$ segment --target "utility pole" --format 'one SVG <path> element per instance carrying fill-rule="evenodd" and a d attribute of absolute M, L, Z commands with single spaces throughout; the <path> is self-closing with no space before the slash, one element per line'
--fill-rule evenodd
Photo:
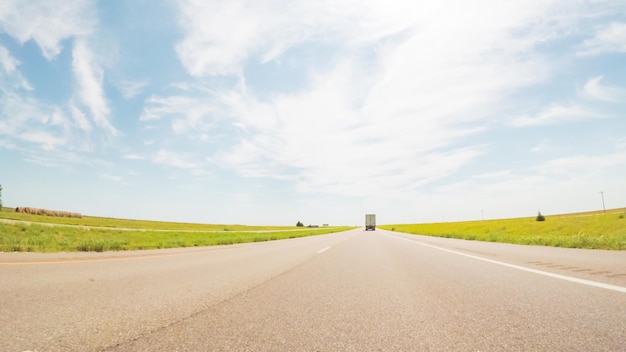
<path fill-rule="evenodd" d="M 604 199 L 604 194 L 603 196 L 604 192 L 602 190 L 600 193 L 602 198 L 603 210 L 604 213 L 606 213 L 606 211 Z"/>

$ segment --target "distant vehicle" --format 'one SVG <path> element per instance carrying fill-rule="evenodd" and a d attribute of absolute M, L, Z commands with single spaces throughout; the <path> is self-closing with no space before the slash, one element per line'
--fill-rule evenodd
<path fill-rule="evenodd" d="M 369 230 L 375 231 L 376 225 L 376 218 L 375 214 L 366 214 L 365 223 L 366 226 L 365 227 L 366 231 Z"/>

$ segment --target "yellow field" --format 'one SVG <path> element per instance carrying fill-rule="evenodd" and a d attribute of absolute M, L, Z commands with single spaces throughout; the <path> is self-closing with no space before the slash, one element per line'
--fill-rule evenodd
<path fill-rule="evenodd" d="M 383 225 L 378 227 L 388 230 L 421 235 L 507 243 L 575 248 L 626 250 L 626 208 L 608 210 L 604 212 L 593 212 L 553 215 L 544 215 L 546 220 L 542 222 L 536 221 L 536 217 L 494 220 L 442 223 L 412 224 L 401 224 Z"/>

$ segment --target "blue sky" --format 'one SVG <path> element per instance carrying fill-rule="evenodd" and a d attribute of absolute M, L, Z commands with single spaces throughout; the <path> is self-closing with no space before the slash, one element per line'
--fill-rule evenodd
<path fill-rule="evenodd" d="M 326 1 L 173 1 L 5 0 L 0 3 L 0 180 L 3 204 L 73 211 L 96 216 L 219 223 L 294 225 L 299 220 L 307 224 L 361 224 L 365 213 L 377 213 L 379 223 L 406 223 L 530 216 L 602 209 L 601 190 L 608 208 L 626 207 L 626 1 L 620 1 Z"/>

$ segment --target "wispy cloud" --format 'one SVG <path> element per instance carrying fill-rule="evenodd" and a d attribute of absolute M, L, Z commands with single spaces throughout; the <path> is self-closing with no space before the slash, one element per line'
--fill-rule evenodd
<path fill-rule="evenodd" d="M 178 117 L 185 116 L 187 112 L 193 113 L 195 111 L 197 101 L 191 97 L 183 96 L 173 96 L 162 98 L 163 97 L 152 96 L 146 100 L 143 111 L 139 117 L 139 121 L 146 122 L 144 121 L 159 120 L 165 117 Z"/>
<path fill-rule="evenodd" d="M 24 98 L 12 92 L 4 92 L 0 97 L 0 115 L 12 117 L 0 120 L 0 134 L 4 135 L 9 138 L 15 138 L 42 146 L 48 150 L 64 144 L 68 136 L 68 121 L 61 111 L 52 106 L 41 103 L 31 98 Z M 36 138 L 39 135 L 40 139 Z"/>
<path fill-rule="evenodd" d="M 192 75 L 240 75 L 246 60 L 280 60 L 290 49 L 309 42 L 330 46 L 341 44 L 342 49 L 329 61 L 321 60 L 309 69 L 306 87 L 297 92 L 271 94 L 269 98 L 257 96 L 253 87 L 240 80 L 238 88 L 214 95 L 215 101 L 241 132 L 241 140 L 235 145 L 217 153 L 215 160 L 245 176 L 285 178 L 293 180 L 301 191 L 357 195 L 386 191 L 400 193 L 412 191 L 453 174 L 485 153 L 485 145 L 460 143 L 464 138 L 483 132 L 487 121 L 512 92 L 547 79 L 550 64 L 532 52 L 534 46 L 546 40 L 544 35 L 521 30 L 551 10 L 551 4 L 517 2 L 508 7 L 453 2 L 435 3 L 395 3 L 387 7 L 372 1 L 355 7 L 355 11 L 340 11 L 326 3 L 313 6 L 295 2 L 287 13 L 306 13 L 307 21 L 295 21 L 262 12 L 253 5 L 242 2 L 230 3 L 214 13 L 215 20 L 241 24 L 233 40 L 213 27 L 212 18 L 199 17 L 198 3 L 182 2 L 182 16 L 187 20 L 184 28 L 190 32 L 177 48 L 183 64 Z M 276 27 L 286 33 L 274 33 Z M 458 8 L 453 13 L 445 8 Z"/>
<path fill-rule="evenodd" d="M 135 81 L 126 80 L 122 80 L 117 83 L 118 88 L 126 100 L 129 100 L 140 94 L 145 87 L 149 84 L 147 80 Z"/>
<path fill-rule="evenodd" d="M 0 135 L 6 138 L 40 147 L 48 151 L 54 151 L 60 154 L 64 150 L 87 151 L 92 149 L 91 132 L 91 125 L 83 113 L 71 103 L 67 106 L 59 106 L 45 103 L 30 97 L 24 97 L 16 92 L 8 91 L 1 91 L 0 96 L 0 121 Z"/>
<path fill-rule="evenodd" d="M 551 144 L 549 140 L 545 139 L 541 141 L 541 142 L 530 149 L 531 152 L 536 153 L 545 152 L 545 151 L 550 149 L 551 148 Z"/>
<path fill-rule="evenodd" d="M 611 117 L 594 111 L 578 104 L 572 103 L 573 104 L 565 105 L 553 104 L 545 108 L 536 115 L 534 116 L 525 115 L 517 118 L 512 121 L 512 126 L 518 127 L 533 126 L 552 125 L 575 121 L 582 121 L 584 120 L 610 118 Z"/>
<path fill-rule="evenodd" d="M 14 72 L 19 64 L 19 61 L 12 56 L 9 52 L 4 46 L 0 45 L 0 64 L 5 72 L 10 73 Z"/>
<path fill-rule="evenodd" d="M 91 50 L 85 40 L 81 39 L 77 39 L 74 44 L 73 53 L 73 69 L 77 84 L 77 94 L 81 102 L 88 108 L 95 123 L 109 134 L 114 135 L 119 135 L 118 130 L 110 123 L 110 109 L 102 87 L 103 83 L 103 70 L 97 63 Z"/>
<path fill-rule="evenodd" d="M 588 80 L 584 87 L 581 94 L 585 97 L 597 100 L 613 102 L 622 102 L 626 100 L 626 88 L 624 88 L 602 84 L 603 76 L 598 76 Z"/>
<path fill-rule="evenodd" d="M 451 145 L 453 139 L 473 132 L 461 131 L 452 126 L 454 120 L 443 121 L 420 119 L 410 113 L 394 115 L 372 116 L 357 107 L 350 106 L 350 86 L 339 84 L 350 82 L 349 75 L 344 79 L 319 79 L 319 85 L 311 91 L 296 95 L 282 96 L 267 103 L 262 103 L 243 93 L 239 95 L 233 93 L 225 96 L 223 102 L 232 108 L 232 114 L 244 134 L 244 140 L 231 149 L 216 156 L 221 165 L 235 169 L 244 176 L 292 179 L 302 192 L 324 192 L 349 195 L 364 195 L 383 192 L 400 192 L 412 190 L 450 174 L 462 167 L 484 152 L 483 146 L 455 148 Z"/>
<path fill-rule="evenodd" d="M 615 143 L 616 147 L 617 150 L 624 151 L 626 152 L 626 137 L 622 137 L 624 138 L 620 138 L 616 139 Z"/>
<path fill-rule="evenodd" d="M 31 91 L 34 90 L 18 69 L 20 62 L 10 54 L 8 50 L 4 46 L 0 45 L 0 66 L 3 70 L 0 70 L 0 82 L 4 87 L 5 90 L 12 86 L 16 89 L 23 89 L 27 91 Z"/>
<path fill-rule="evenodd" d="M 64 138 L 58 137 L 44 131 L 39 131 L 33 132 L 29 131 L 27 132 L 23 132 L 18 135 L 19 139 L 33 143 L 40 144 L 44 150 L 52 150 L 59 146 L 63 145 L 66 142 Z"/>
<path fill-rule="evenodd" d="M 121 184 L 128 184 L 124 178 L 122 176 L 110 174 L 108 173 L 104 173 L 100 175 L 101 178 Z"/>
<path fill-rule="evenodd" d="M 182 63 L 189 73 L 195 76 L 222 74 L 232 74 L 238 70 L 240 62 L 246 58 L 249 50 L 254 48 L 248 46 L 260 35 L 257 21 L 259 17 L 255 16 L 253 10 L 246 6 L 240 1 L 222 2 L 180 1 L 181 17 L 181 26 L 186 33 L 185 39 L 178 44 L 176 48 Z M 234 15 L 238 15 L 241 20 L 238 25 L 234 26 L 232 20 Z M 208 14 L 212 14 L 210 21 L 204 20 L 198 14 Z M 228 36 L 221 35 L 222 28 L 231 28 Z"/>
<path fill-rule="evenodd" d="M 596 56 L 605 53 L 617 52 L 626 53 L 626 23 L 614 22 L 598 29 L 594 37 L 584 41 L 576 54 L 580 56 Z"/>
<path fill-rule="evenodd" d="M 0 75 L 3 85 L 0 97 L 4 103 L 0 109 L 2 116 L 10 117 L 0 128 L 0 133 L 4 133 L 17 140 L 40 146 L 46 150 L 62 153 L 61 149 L 74 150 L 91 150 L 90 135 L 93 131 L 92 118 L 95 126 L 101 127 L 105 134 L 114 135 L 118 133 L 110 122 L 110 110 L 103 91 L 103 71 L 90 49 L 88 42 L 96 24 L 96 5 L 90 1 L 30 1 L 26 2 L 9 0 L 0 4 L 0 28 L 6 33 L 22 43 L 32 40 L 39 46 L 44 57 L 49 61 L 54 61 L 65 45 L 72 44 L 74 83 L 76 84 L 74 97 L 65 102 L 38 98 L 31 92 L 38 92 L 41 98 L 43 92 L 24 79 L 21 70 L 22 66 L 4 47 L 0 46 Z"/>
<path fill-rule="evenodd" d="M 576 175 L 576 177 L 584 177 L 584 175 L 593 174 L 597 173 L 601 174 L 613 168 L 618 168 L 626 166 L 626 152 L 622 151 L 618 152 L 598 155 L 578 155 L 563 157 L 551 160 L 533 167 L 534 170 L 539 170 L 545 174 L 570 175 Z"/>
<path fill-rule="evenodd" d="M 73 119 L 77 125 L 81 130 L 88 132 L 92 130 L 92 128 L 91 124 L 84 113 L 77 107 L 74 104 L 70 104 L 70 107 L 71 115 Z"/>
<path fill-rule="evenodd" d="M 171 130 L 177 135 L 196 140 L 202 140 L 206 141 L 212 139 L 206 134 L 216 128 L 216 122 L 222 114 L 210 95 L 205 92 L 192 91 L 185 95 L 174 95 L 165 97 L 153 96 L 147 99 L 139 119 L 143 123 L 148 126 L 157 121 L 165 120 L 169 122 Z"/>
<path fill-rule="evenodd" d="M 549 213 L 575 211 L 580 211 L 594 207 L 595 203 L 589 203 L 590 198 L 594 201 L 598 198 L 597 193 L 604 184 L 618 185 L 621 176 L 626 170 L 626 155 L 623 150 L 605 154 L 580 154 L 550 159 L 540 162 L 528 168 L 477 175 L 459 182 L 442 184 L 433 194 L 426 194 L 419 199 L 427 204 L 445 204 L 445 208 L 437 209 L 441 212 L 455 213 L 464 218 L 479 218 L 482 208 L 487 218 L 506 217 L 526 209 L 528 216 L 532 216 L 533 212 L 540 211 Z M 612 190 L 617 194 L 623 193 L 623 187 L 619 186 Z M 429 207 L 421 207 L 425 214 L 433 213 Z M 475 212 L 468 215 L 468 210 Z"/>
<path fill-rule="evenodd" d="M 144 160 L 145 158 L 144 156 L 134 153 L 127 153 L 129 154 L 125 154 L 122 156 L 124 159 L 135 160 Z"/>
<path fill-rule="evenodd" d="M 71 1 L 57 0 L 36 0 L 32 1 L 6 0 L 0 6 L 0 27 L 7 33 L 16 38 L 22 43 L 32 39 L 37 43 L 45 57 L 49 60 L 53 59 L 62 49 L 61 42 L 66 39 L 89 34 L 93 27 L 95 16 L 94 5 L 92 1 L 84 0 Z"/>
<path fill-rule="evenodd" d="M 241 0 L 224 2 L 187 0 L 178 1 L 180 14 L 179 22 L 185 36 L 176 46 L 176 50 L 183 66 L 192 76 L 227 75 L 236 75 L 240 73 L 242 63 L 253 56 L 260 62 L 267 62 L 278 57 L 292 46 L 300 44 L 304 41 L 322 35 L 325 31 L 336 29 L 338 16 L 351 16 L 350 13 L 360 13 L 358 3 L 330 3 L 325 0 L 313 3 L 305 1 L 296 1 L 287 6 L 278 1 L 260 2 Z M 224 28 L 230 28 L 225 36 Z M 208 13 L 210 20 L 205 20 Z M 335 13 L 330 9 L 337 9 Z"/>
<path fill-rule="evenodd" d="M 154 155 L 152 160 L 157 164 L 178 168 L 185 169 L 195 169 L 199 166 L 197 163 L 191 162 L 185 159 L 185 157 L 175 152 L 165 150 L 161 149 Z"/>
<path fill-rule="evenodd" d="M 327 0 L 313 2 L 300 0 L 291 2 L 288 7 L 279 1 L 259 2 L 243 0 L 224 2 L 214 2 L 190 0 L 180 0 L 179 5 L 180 17 L 179 22 L 185 36 L 176 46 L 176 50 L 184 67 L 192 76 L 223 75 L 236 75 L 240 73 L 242 64 L 251 57 L 263 64 L 276 59 L 290 49 L 311 41 L 323 44 L 333 43 L 355 48 L 366 43 L 374 43 L 383 38 L 409 29 L 415 20 L 410 14 L 419 14 L 422 9 L 417 5 L 407 2 L 395 2 L 391 4 L 384 4 L 374 1 L 343 1 L 339 2 Z M 227 36 L 223 28 L 229 28 Z"/>
<path fill-rule="evenodd" d="M 486 173 L 473 176 L 474 179 L 487 179 L 491 180 L 494 179 L 499 179 L 510 175 L 511 174 L 511 170 L 502 170 L 500 171 Z"/>

